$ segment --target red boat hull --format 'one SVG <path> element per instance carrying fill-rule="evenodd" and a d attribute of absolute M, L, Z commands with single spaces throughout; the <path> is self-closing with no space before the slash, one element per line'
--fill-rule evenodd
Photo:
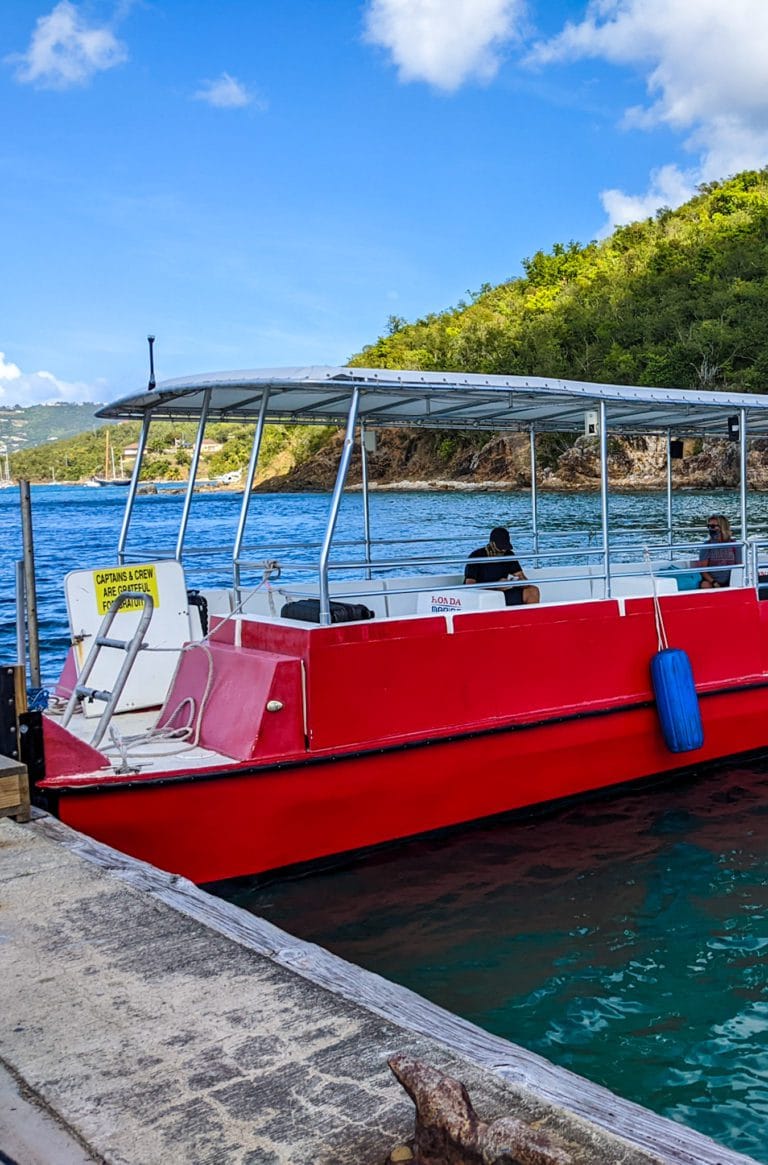
<path fill-rule="evenodd" d="M 664 745 L 650 688 L 647 666 L 656 648 L 652 605 L 649 598 L 459 616 L 447 634 L 442 619 L 397 621 L 306 630 L 254 623 L 242 627 L 243 642 L 233 646 L 222 632 L 217 667 L 235 666 L 239 653 L 272 654 L 273 670 L 258 690 L 260 704 L 277 689 L 287 701 L 297 659 L 306 670 L 306 734 L 295 707 L 284 722 L 274 718 L 245 732 L 251 754 L 225 773 L 96 778 L 85 787 L 60 776 L 44 783 L 59 794 L 59 816 L 75 828 L 128 853 L 201 882 L 269 870 L 574 795 L 764 747 L 768 742 L 768 625 L 753 590 L 672 596 L 662 601 L 670 642 L 689 651 L 699 694 L 706 743 L 694 753 L 671 754 Z M 236 719 L 252 723 L 243 692 Z"/>
<path fill-rule="evenodd" d="M 97 788 L 64 796 L 60 803 L 60 817 L 75 828 L 114 847 L 200 883 L 277 868 L 626 782 L 653 773 L 672 771 L 685 761 L 704 761 L 762 747 L 766 741 L 766 691 L 714 697 L 703 703 L 706 747 L 694 756 L 673 756 L 663 748 L 653 708 L 617 713 L 605 718 L 574 721 L 528 730 L 502 732 L 401 750 L 224 777 L 177 779 L 166 783 Z"/>

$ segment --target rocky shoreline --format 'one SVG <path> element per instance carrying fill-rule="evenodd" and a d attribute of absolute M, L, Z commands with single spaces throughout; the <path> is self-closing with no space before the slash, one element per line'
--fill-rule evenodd
<path fill-rule="evenodd" d="M 368 456 L 368 477 L 370 490 L 499 491 L 531 489 L 529 436 L 525 434 L 467 434 L 395 429 L 378 433 L 376 451 Z M 581 492 L 600 489 L 599 447 L 596 438 L 564 439 L 559 446 L 555 435 L 545 435 L 538 452 L 537 489 L 546 491 Z M 671 463 L 674 491 L 738 487 L 739 475 L 739 445 L 724 439 L 686 440 L 682 441 L 682 456 Z M 666 491 L 666 439 L 659 437 L 611 438 L 608 457 L 610 488 L 615 491 Z M 260 481 L 256 488 L 261 492 L 299 492 L 328 491 L 334 486 L 343 436 L 339 434 L 315 454 L 285 474 Z M 750 442 L 748 468 L 750 490 L 768 490 L 768 440 L 761 438 Z M 350 465 L 349 488 L 361 488 L 362 469 L 359 451 L 354 451 Z"/>
<path fill-rule="evenodd" d="M 450 491 L 469 492 L 530 492 L 530 486 L 504 480 L 473 482 L 454 480 L 405 480 L 397 482 L 381 483 L 369 482 L 369 492 L 446 492 Z M 610 492 L 665 492 L 666 482 L 649 483 L 630 479 L 618 483 L 610 481 Z M 538 483 L 538 490 L 549 492 L 587 493 L 600 491 L 600 482 L 596 481 L 576 485 L 550 482 Z M 703 484 L 675 485 L 675 492 L 697 492 L 710 487 Z M 362 492 L 362 483 L 355 483 L 348 488 L 352 492 Z M 759 492 L 763 490 L 768 492 L 768 484 L 757 488 L 750 481 L 750 489 Z M 263 492 L 270 492 L 266 481 L 263 486 Z M 325 488 L 317 487 L 316 492 L 328 492 Z M 306 487 L 300 492 L 314 492 Z"/>

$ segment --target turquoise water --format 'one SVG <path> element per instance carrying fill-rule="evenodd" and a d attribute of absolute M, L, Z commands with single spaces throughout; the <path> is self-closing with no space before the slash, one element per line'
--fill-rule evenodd
<path fill-rule="evenodd" d="M 485 1028 L 759 1160 L 768 1158 L 768 764 L 725 767 L 697 779 L 665 781 L 639 793 L 575 805 L 551 815 L 466 829 L 457 834 L 406 843 L 333 870 L 260 886 L 243 881 L 216 887 L 217 893 L 295 934 L 408 987 Z"/>
<path fill-rule="evenodd" d="M 241 884 L 225 888 L 230 897 L 288 929 L 392 978 L 479 1024 L 768 1163 L 768 765 L 727 766 L 694 780 L 674 780 L 642 792 L 574 806 L 548 816 L 466 829 L 459 834 L 405 844 L 336 870 L 260 888 Z M 64 487 L 32 488 L 44 681 L 55 680 L 69 642 L 61 580 L 68 569 L 112 564 L 124 499 L 117 491 Z M 531 545 L 526 493 L 381 493 L 371 496 L 372 527 L 395 557 L 408 537 L 435 538 L 435 552 L 463 554 L 481 543 L 492 524 L 510 525 L 524 565 Z M 208 547 L 185 564 L 189 585 L 230 584 L 226 559 L 212 548 L 232 541 L 241 500 L 237 494 L 199 495 L 193 503 L 188 545 Z M 255 496 L 246 542 L 300 541 L 314 534 L 328 511 L 328 498 L 318 495 Z M 15 659 L 13 564 L 22 555 L 17 492 L 0 490 L 0 664 Z M 539 522 L 544 531 L 561 530 L 572 544 L 586 545 L 600 531 L 599 498 L 594 495 L 543 494 Z M 161 495 L 137 499 L 134 557 L 143 557 L 148 546 L 172 548 L 183 498 Z M 611 497 L 611 520 L 630 535 L 643 531 L 658 539 L 665 516 L 665 497 L 628 494 Z M 707 513 L 738 511 L 734 493 L 675 495 L 676 538 L 701 541 Z M 360 496 L 344 501 L 339 537 L 358 538 L 362 524 Z M 751 533 L 768 529 L 768 495 L 750 497 Z"/>

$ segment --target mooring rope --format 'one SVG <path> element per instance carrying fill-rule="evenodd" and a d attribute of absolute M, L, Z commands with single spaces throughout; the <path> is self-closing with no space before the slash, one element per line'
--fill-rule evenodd
<path fill-rule="evenodd" d="M 658 651 L 667 650 L 669 647 L 665 626 L 658 595 L 656 583 L 656 577 L 653 571 L 650 553 L 647 545 L 645 545 L 643 555 L 649 571 L 653 595 L 654 613 L 658 647 Z"/>
<path fill-rule="evenodd" d="M 185 696 L 167 716 L 165 726 L 151 728 L 142 733 L 123 735 L 115 724 L 110 725 L 111 745 L 102 746 L 102 751 L 108 754 L 113 751 L 118 751 L 122 762 L 120 772 L 137 768 L 136 763 L 130 764 L 132 752 L 137 760 L 169 757 L 198 748 L 203 716 L 213 685 L 214 671 L 213 656 L 206 642 L 200 641 L 187 644 L 180 651 L 179 666 L 184 653 L 193 650 L 204 650 L 208 664 L 205 688 L 199 703 L 190 696 Z M 186 706 L 190 709 L 189 722 L 175 727 L 171 724 Z M 173 746 L 160 751 L 150 750 L 148 746 L 167 744 Z M 158 716 L 159 721 L 167 711 L 165 703 Z M 162 648 L 157 650 L 169 651 L 178 649 Z"/>

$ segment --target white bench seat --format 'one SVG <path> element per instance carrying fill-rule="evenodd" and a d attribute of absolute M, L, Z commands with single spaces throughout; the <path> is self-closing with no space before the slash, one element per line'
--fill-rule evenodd
<path fill-rule="evenodd" d="M 539 588 L 542 603 L 559 602 L 579 602 L 593 597 L 593 579 L 590 572 L 590 567 L 586 565 L 575 565 L 571 566 L 555 566 L 529 569 L 525 571 L 528 581 Z"/>
<path fill-rule="evenodd" d="M 645 576 L 631 576 L 625 575 L 612 577 L 611 586 L 611 597 L 649 596 L 653 594 L 653 588 L 651 579 L 646 572 Z M 655 581 L 655 590 L 657 595 L 678 594 L 677 581 L 673 578 L 656 576 Z M 596 580 L 598 585 L 602 585 L 602 580 Z"/>
<path fill-rule="evenodd" d="M 459 574 L 447 574 L 435 575 L 423 574 L 418 575 L 387 578 L 383 580 L 386 598 L 387 611 L 388 617 L 413 615 L 417 609 L 419 592 L 435 593 L 439 590 L 458 587 L 463 581 L 463 576 Z"/>

